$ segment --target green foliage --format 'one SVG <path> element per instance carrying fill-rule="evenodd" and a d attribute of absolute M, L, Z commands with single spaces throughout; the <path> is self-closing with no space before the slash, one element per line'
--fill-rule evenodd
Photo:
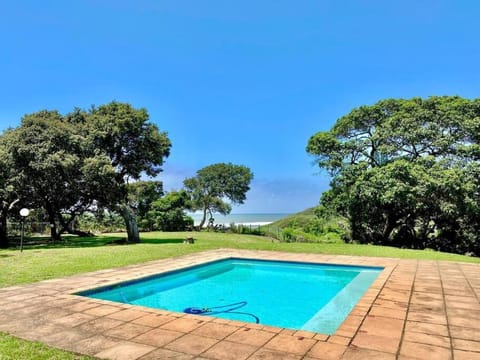
<path fill-rule="evenodd" d="M 231 205 L 223 200 L 227 199 L 233 204 L 243 204 L 246 198 L 253 175 L 249 168 L 241 165 L 219 163 L 208 166 L 197 171 L 197 175 L 184 181 L 185 188 L 190 198 L 190 202 L 191 210 L 202 210 L 203 216 L 199 228 L 201 229 L 205 223 L 207 211 L 212 218 L 213 213 L 219 213 L 225 215 L 230 213 L 231 209 Z"/>
<path fill-rule="evenodd" d="M 189 198 L 187 193 L 183 190 L 179 191 L 173 191 L 168 193 L 163 197 L 156 200 L 151 204 L 151 209 L 146 213 L 144 218 L 140 222 L 141 227 L 150 231 L 156 230 L 167 231 L 182 231 L 193 227 L 194 221 L 192 218 L 186 215 L 185 209 L 189 208 Z"/>
<path fill-rule="evenodd" d="M 90 212 L 84 213 L 78 217 L 78 226 L 83 230 L 92 233 L 109 233 L 121 231 L 124 229 L 125 225 L 123 218 L 118 214 L 114 212 L 109 211 L 105 211 L 102 209 L 94 213 Z"/>
<path fill-rule="evenodd" d="M 160 132 L 155 124 L 150 122 L 146 109 L 136 109 L 128 104 L 113 102 L 108 104 L 91 108 L 88 112 L 77 109 L 63 117 L 58 111 L 49 111 L 45 110 L 24 116 L 19 127 L 11 130 L 2 135 L 0 143 L 1 169 L 14 169 L 14 173 L 10 172 L 0 171 L 0 199 L 4 206 L 0 210 L 0 230 L 4 228 L 6 203 L 11 203 L 12 196 L 6 197 L 5 190 L 12 188 L 16 190 L 14 196 L 18 198 L 22 207 L 39 208 L 45 209 L 48 223 L 53 224 L 51 230 L 52 238 L 58 239 L 61 233 L 67 231 L 78 216 L 94 207 L 116 210 L 124 219 L 130 241 L 136 241 L 139 237 L 135 221 L 134 212 L 138 210 L 142 215 L 148 211 L 148 204 L 154 200 L 155 193 L 161 193 L 161 183 L 128 185 L 130 179 L 139 179 L 143 173 L 149 176 L 159 175 L 165 157 L 169 155 L 171 144 L 166 133 Z M 0 231 L 0 243 L 2 243 L 2 232 Z"/>
<path fill-rule="evenodd" d="M 17 175 L 16 169 L 13 165 L 12 157 L 8 147 L 10 131 L 9 131 L 0 136 L 0 248 L 7 248 L 9 245 L 9 240 L 7 232 L 7 220 L 8 216 L 15 204 L 19 201 L 18 196 L 19 196 L 14 185 L 15 183 L 14 179 Z"/>
<path fill-rule="evenodd" d="M 425 100 L 418 98 L 408 100 L 383 100 L 372 106 L 363 106 L 353 110 L 347 115 L 339 119 L 331 131 L 318 133 L 310 138 L 307 151 L 316 157 L 317 164 L 332 174 L 331 189 L 322 195 L 321 203 L 322 211 L 338 214 L 347 218 L 350 225 L 350 239 L 364 243 L 385 244 L 415 248 L 431 248 L 454 252 L 480 254 L 480 246 L 477 233 L 480 228 L 479 194 L 478 131 L 480 127 L 479 100 L 472 101 L 456 97 L 432 97 Z"/>
<path fill-rule="evenodd" d="M 265 235 L 275 238 L 281 241 L 290 242 L 310 242 L 333 243 L 342 243 L 348 227 L 345 222 L 341 217 L 322 212 L 319 208 L 309 208 L 299 213 L 288 216 L 273 223 L 260 227 Z"/>

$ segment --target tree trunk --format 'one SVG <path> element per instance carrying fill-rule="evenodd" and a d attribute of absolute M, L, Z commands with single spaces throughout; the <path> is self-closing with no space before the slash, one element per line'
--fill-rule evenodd
<path fill-rule="evenodd" d="M 121 216 L 124 219 L 127 231 L 127 241 L 133 243 L 139 243 L 140 241 L 138 226 L 136 222 L 135 216 L 133 212 L 128 205 L 123 204 L 119 206 Z"/>
<path fill-rule="evenodd" d="M 48 214 L 48 218 L 50 227 L 51 239 L 53 242 L 61 240 L 61 236 L 59 232 L 58 233 L 57 228 L 55 220 L 55 213 L 54 213 L 49 205 L 47 205 L 46 208 Z"/>
<path fill-rule="evenodd" d="M 203 214 L 202 219 L 198 227 L 199 229 L 199 231 L 201 231 L 204 225 L 205 225 L 207 212 L 207 208 L 205 206 L 203 209 Z"/>
<path fill-rule="evenodd" d="M 388 244 L 389 240 L 390 240 L 390 236 L 392 232 L 395 228 L 397 224 L 396 225 L 396 221 L 391 214 L 386 215 L 386 220 L 382 233 L 382 240 L 383 244 Z"/>
<path fill-rule="evenodd" d="M 0 248 L 8 248 L 9 246 L 9 241 L 7 229 L 7 210 L 5 209 L 1 209 L 0 212 Z"/>

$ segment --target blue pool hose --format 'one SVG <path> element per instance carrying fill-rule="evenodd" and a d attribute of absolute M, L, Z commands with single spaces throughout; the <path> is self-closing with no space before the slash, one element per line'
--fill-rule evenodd
<path fill-rule="evenodd" d="M 254 318 L 256 323 L 258 324 L 260 320 L 256 315 L 250 313 L 234 311 L 247 305 L 247 301 L 243 301 L 226 305 L 211 307 L 206 307 L 202 308 L 196 307 L 188 307 L 183 311 L 188 314 L 203 315 L 211 315 L 223 313 L 231 313 L 245 315 L 250 316 Z"/>

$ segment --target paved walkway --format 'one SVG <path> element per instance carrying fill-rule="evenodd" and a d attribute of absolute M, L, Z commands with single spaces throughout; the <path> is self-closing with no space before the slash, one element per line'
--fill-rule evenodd
<path fill-rule="evenodd" d="M 0 289 L 0 330 L 28 340 L 37 340 L 55 347 L 107 359 L 177 359 L 262 360 L 375 359 L 480 359 L 480 265 L 448 262 L 271 252 L 221 249 L 116 269 L 110 269 L 27 285 Z M 345 264 L 384 266 L 384 270 L 333 336 L 199 316 L 170 312 L 76 296 L 74 292 L 227 257 L 240 257 Z"/>

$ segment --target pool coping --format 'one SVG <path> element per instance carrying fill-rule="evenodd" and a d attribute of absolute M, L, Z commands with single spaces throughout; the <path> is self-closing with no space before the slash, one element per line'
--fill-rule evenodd
<path fill-rule="evenodd" d="M 478 276 L 480 265 L 474 264 L 437 261 L 278 252 L 272 251 L 218 249 L 113 269 L 108 269 L 21 286 L 0 288 L 0 330 L 30 340 L 35 340 L 77 353 L 110 359 L 150 359 L 176 357 L 183 359 L 296 359 L 405 358 L 457 358 L 480 359 L 480 282 Z M 333 335 L 293 330 L 217 318 L 172 312 L 84 297 L 73 293 L 146 277 L 152 275 L 232 257 L 256 259 L 383 267 L 382 271 L 351 312 Z"/>

